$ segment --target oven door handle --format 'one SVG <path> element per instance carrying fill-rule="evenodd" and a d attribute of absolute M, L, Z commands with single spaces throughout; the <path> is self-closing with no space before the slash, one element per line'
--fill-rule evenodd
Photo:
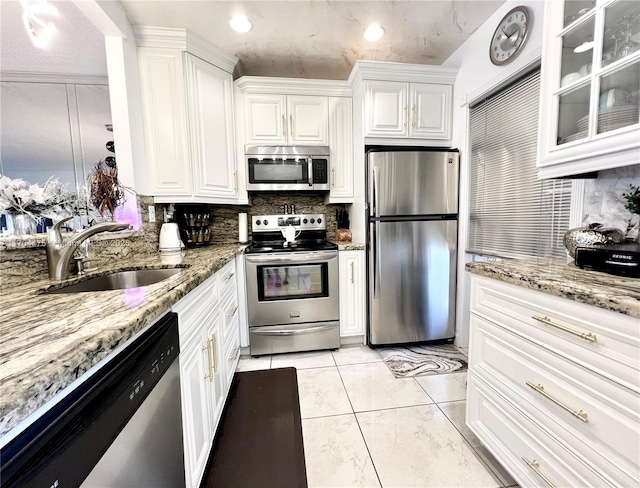
<path fill-rule="evenodd" d="M 336 325 L 323 325 L 319 326 L 307 327 L 296 329 L 272 330 L 266 330 L 262 328 L 258 330 L 252 330 L 251 333 L 258 335 L 266 335 L 279 336 L 294 335 L 317 332 L 324 330 L 328 330 L 336 327 Z"/>
<path fill-rule="evenodd" d="M 338 251 L 313 251 L 315 252 L 303 253 L 274 253 L 258 255 L 245 255 L 246 262 L 255 263 L 267 263 L 271 264 L 286 263 L 311 262 L 316 262 L 326 260 L 336 259 L 338 256 Z"/>

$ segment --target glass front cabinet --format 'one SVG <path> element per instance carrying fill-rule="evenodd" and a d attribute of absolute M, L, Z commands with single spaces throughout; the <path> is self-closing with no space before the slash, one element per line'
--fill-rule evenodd
<path fill-rule="evenodd" d="M 547 0 L 545 7 L 538 162 L 539 178 L 546 178 L 579 175 L 604 169 L 640 163 L 640 0 Z"/>

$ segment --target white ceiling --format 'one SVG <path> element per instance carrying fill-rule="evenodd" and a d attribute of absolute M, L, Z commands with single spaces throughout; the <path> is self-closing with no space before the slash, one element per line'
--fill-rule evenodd
<path fill-rule="evenodd" d="M 402 62 L 439 65 L 501 5 L 503 1 L 398 0 L 344 1 L 321 0 L 249 1 L 206 0 L 190 1 L 122 0 L 123 5 L 131 22 L 135 25 L 187 28 L 216 46 L 240 59 L 236 75 L 249 75 L 335 79 L 346 79 L 357 59 Z M 107 76 L 103 36 L 71 1 L 51 1 L 61 14 L 55 21 L 58 30 L 47 50 L 35 48 L 28 39 L 21 18 L 22 10 L 18 0 L 0 0 L 0 70 L 5 71 L 18 71 L 46 73 Z M 236 13 L 245 13 L 253 23 L 254 29 L 246 34 L 237 34 L 229 28 L 228 21 Z M 364 40 L 362 34 L 367 25 L 374 22 L 382 25 L 387 33 L 381 40 L 373 43 Z"/>
<path fill-rule="evenodd" d="M 439 65 L 446 60 L 504 1 L 437 1 L 433 0 L 403 1 L 376 0 L 368 1 L 299 0 L 279 1 L 155 1 L 123 0 L 122 3 L 132 24 L 167 27 L 185 27 L 223 50 L 240 58 L 237 75 L 250 75 L 331 79 L 347 79 L 354 62 L 359 59 Z M 236 13 L 246 14 L 253 23 L 253 30 L 245 34 L 236 33 L 229 28 L 229 19 Z M 364 29 L 371 23 L 380 23 L 385 29 L 386 33 L 382 40 L 371 43 L 363 39 Z"/>
<path fill-rule="evenodd" d="M 57 31 L 46 49 L 37 48 L 31 43 L 22 21 L 22 8 L 18 0 L 0 0 L 0 70 L 15 72 L 107 76 L 107 69 L 104 36 L 71 1 L 50 1 L 59 10 L 59 16 L 45 18 L 56 23 Z"/>

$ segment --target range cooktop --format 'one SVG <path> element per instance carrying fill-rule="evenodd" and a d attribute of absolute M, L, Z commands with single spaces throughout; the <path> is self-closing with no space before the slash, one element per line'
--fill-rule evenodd
<path fill-rule="evenodd" d="M 245 252 L 249 254 L 276 252 L 305 252 L 329 250 L 337 250 L 337 244 L 329 242 L 326 238 L 326 222 L 324 214 L 298 214 L 294 215 L 261 215 L 252 217 L 252 229 L 253 241 Z M 294 241 L 285 239 L 288 230 L 290 237 L 295 236 Z"/>

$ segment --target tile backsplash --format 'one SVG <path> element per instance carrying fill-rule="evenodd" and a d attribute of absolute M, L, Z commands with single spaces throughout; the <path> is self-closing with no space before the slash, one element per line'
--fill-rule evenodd
<path fill-rule="evenodd" d="M 626 233 L 628 237 L 636 238 L 638 234 L 640 216 L 631 214 L 625 207 L 625 201 L 622 195 L 629 192 L 631 185 L 636 187 L 640 186 L 640 164 L 598 172 L 598 178 L 585 180 L 583 211 L 583 224 L 585 225 L 597 222 L 602 224 L 606 227 L 615 227 Z"/>

